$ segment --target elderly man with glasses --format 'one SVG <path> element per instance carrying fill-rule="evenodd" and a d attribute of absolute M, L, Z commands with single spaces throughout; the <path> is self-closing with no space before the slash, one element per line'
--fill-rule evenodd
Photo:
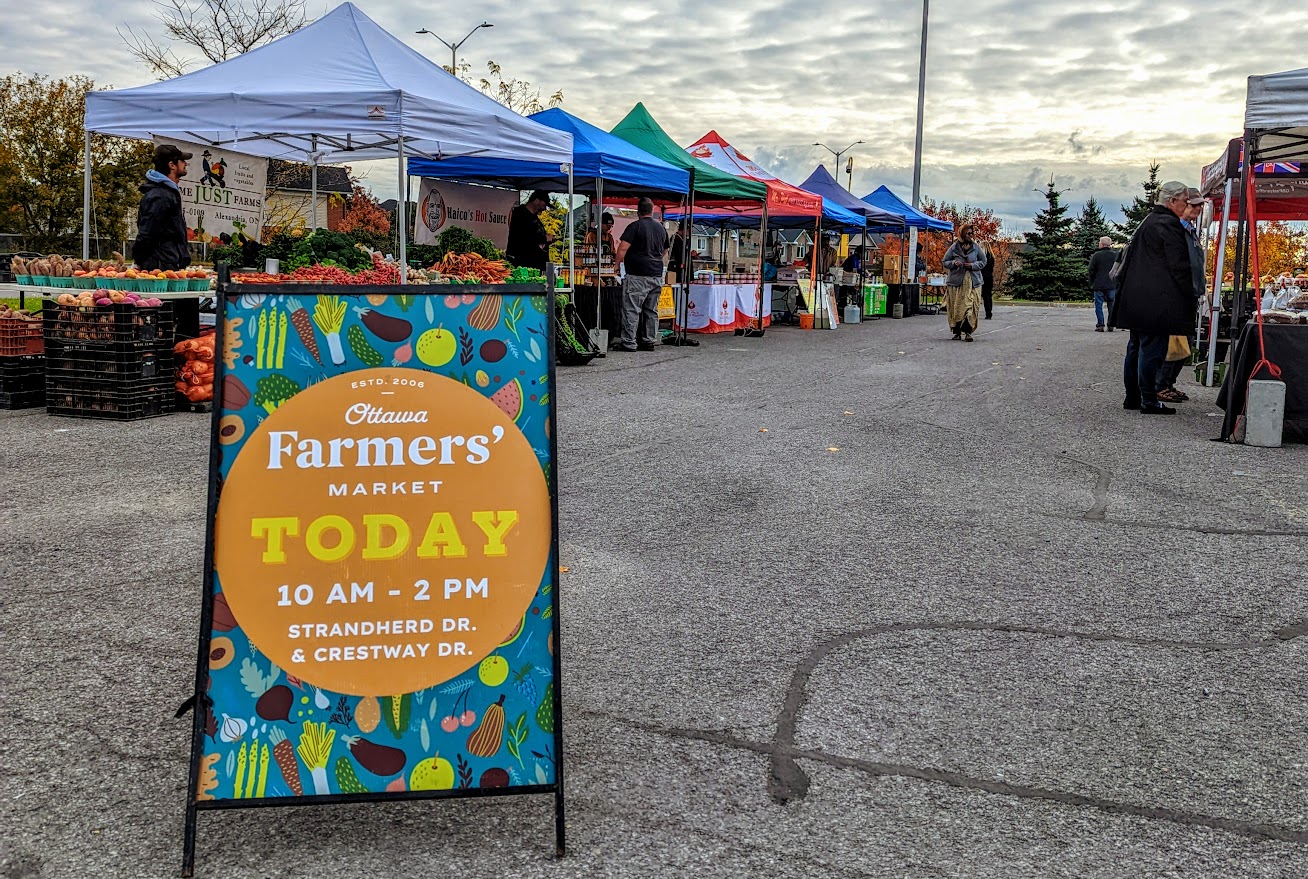
<path fill-rule="evenodd" d="M 1175 414 L 1175 410 L 1158 399 L 1158 374 L 1166 361 L 1169 336 L 1186 335 L 1193 329 L 1195 301 L 1189 235 L 1181 221 L 1189 210 L 1190 190 L 1180 182 L 1170 181 L 1161 186 L 1156 204 L 1141 223 L 1122 257 L 1123 264 L 1117 278 L 1118 287 L 1109 325 L 1131 331 L 1123 369 L 1125 392 L 1124 409 L 1137 409 L 1145 415 Z"/>

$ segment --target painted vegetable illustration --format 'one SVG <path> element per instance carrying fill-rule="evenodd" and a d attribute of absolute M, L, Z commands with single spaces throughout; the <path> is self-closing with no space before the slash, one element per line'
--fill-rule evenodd
<path fill-rule="evenodd" d="M 516 421 L 522 412 L 523 393 L 521 384 L 518 379 L 514 379 L 492 395 L 490 399 L 497 406 L 510 418 Z"/>
<path fill-rule="evenodd" d="M 384 358 L 368 341 L 362 329 L 358 325 L 352 324 L 347 330 L 347 337 L 352 353 L 368 367 L 380 367 L 384 362 Z"/>
<path fill-rule="evenodd" d="M 225 713 L 222 716 L 223 720 L 219 727 L 219 737 L 223 742 L 232 743 L 242 738 L 247 730 L 248 726 L 247 722 L 243 719 L 239 718 L 233 718 Z"/>
<path fill-rule="evenodd" d="M 361 308 L 356 308 L 355 312 L 359 315 L 362 323 L 371 333 L 381 340 L 392 343 L 399 343 L 409 338 L 413 330 L 412 325 L 409 321 L 399 318 L 386 315 L 373 309 Z"/>
<path fill-rule="evenodd" d="M 495 755 L 502 745 L 505 722 L 505 715 L 503 707 L 505 695 L 501 694 L 497 702 L 487 707 L 480 725 L 468 738 L 467 749 L 470 754 L 479 757 L 490 757 Z"/>
<path fill-rule="evenodd" d="M 363 733 L 370 733 L 377 728 L 381 721 L 381 711 L 377 698 L 370 696 L 364 696 L 354 710 L 355 723 Z"/>
<path fill-rule="evenodd" d="M 494 767 L 484 771 L 480 778 L 479 787 L 486 788 L 507 787 L 510 781 L 509 774 L 505 769 Z"/>
<path fill-rule="evenodd" d="M 375 775 L 384 777 L 396 775 L 403 771 L 407 760 L 405 752 L 399 749 L 374 743 L 364 738 L 355 736 L 343 736 L 342 740 L 348 748 L 351 754 L 364 769 Z"/>
<path fill-rule="evenodd" d="M 256 702 L 256 713 L 265 720 L 272 721 L 284 721 L 289 720 L 289 713 L 294 701 L 294 695 L 289 687 L 282 685 L 277 685 L 266 691 Z"/>
<path fill-rule="evenodd" d="M 322 363 L 319 349 L 310 316 L 299 300 L 291 297 L 287 301 L 287 305 L 291 310 L 290 321 L 305 348 L 310 352 L 316 362 Z"/>
<path fill-rule="evenodd" d="M 211 793 L 219 784 L 215 767 L 220 759 L 220 754 L 212 753 L 204 756 L 201 763 L 201 770 L 197 781 L 196 800 L 202 801 L 215 799 Z"/>
<path fill-rule="evenodd" d="M 223 333 L 222 354 L 224 362 L 228 370 L 234 369 L 243 342 L 239 328 L 244 324 L 244 318 L 236 317 L 223 322 Z"/>
<path fill-rule="evenodd" d="M 234 789 L 233 798 L 242 799 L 264 798 L 270 754 L 267 744 L 260 745 L 256 742 L 249 743 L 247 752 L 247 744 L 243 742 L 237 756 L 237 764 L 234 779 Z"/>
<path fill-rule="evenodd" d="M 282 368 L 284 364 L 287 329 L 287 316 L 284 311 L 264 310 L 259 313 L 257 320 L 257 334 L 256 365 L 257 369 Z"/>
<path fill-rule="evenodd" d="M 402 695 L 388 696 L 382 698 L 382 715 L 387 726 L 395 738 L 401 738 L 408 727 L 412 701 L 410 693 Z"/>
<path fill-rule="evenodd" d="M 325 721 L 320 723 L 306 722 L 299 740 L 297 751 L 301 759 L 310 771 L 315 794 L 325 795 L 330 793 L 326 768 L 336 733 L 328 729 Z"/>
<path fill-rule="evenodd" d="M 320 298 L 314 309 L 313 322 L 326 338 L 331 361 L 335 365 L 344 365 L 345 355 L 342 347 L 339 333 L 343 325 L 347 310 L 346 303 L 337 296 Z"/>
<path fill-rule="evenodd" d="M 368 789 L 360 782 L 347 757 L 342 756 L 336 760 L 335 771 L 339 792 L 345 794 L 358 794 L 367 793 Z"/>
<path fill-rule="evenodd" d="M 438 753 L 432 757 L 422 760 L 414 767 L 409 780 L 409 789 L 414 791 L 435 790 L 451 790 L 454 785 L 454 768 L 450 762 L 440 757 Z"/>
<path fill-rule="evenodd" d="M 236 375 L 228 373 L 224 376 L 222 384 L 222 408 L 226 410 L 237 410 L 243 408 L 251 399 L 251 394 L 247 386 Z"/>
<path fill-rule="evenodd" d="M 477 305 L 467 316 L 467 324 L 474 329 L 486 331 L 492 330 L 499 322 L 501 314 L 501 296 L 492 294 L 481 296 L 481 300 Z"/>
<path fill-rule="evenodd" d="M 536 723 L 543 732 L 552 734 L 555 728 L 554 719 L 555 686 L 553 681 L 549 681 L 546 685 L 542 699 L 536 713 Z"/>
<path fill-rule="evenodd" d="M 458 345 L 455 335 L 442 327 L 425 331 L 419 338 L 415 346 L 415 351 L 419 361 L 429 366 L 437 367 L 445 365 L 451 361 L 457 352 Z"/>
<path fill-rule="evenodd" d="M 275 761 L 285 782 L 294 795 L 303 796 L 303 790 L 298 767 L 293 747 L 285 734 L 280 728 L 274 727 L 269 734 L 269 738 L 273 744 L 272 754 Z"/>
<path fill-rule="evenodd" d="M 260 378 L 256 385 L 256 389 L 253 398 L 255 403 L 261 406 L 270 414 L 279 406 L 301 391 L 301 387 L 293 380 L 279 373 L 275 373 Z"/>

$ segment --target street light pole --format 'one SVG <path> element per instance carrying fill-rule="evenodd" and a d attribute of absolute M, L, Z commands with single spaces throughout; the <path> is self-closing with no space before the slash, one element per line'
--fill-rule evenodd
<path fill-rule="evenodd" d="M 484 21 L 475 27 L 461 40 L 452 44 L 445 40 L 436 33 L 425 28 L 416 31 L 417 34 L 429 34 L 433 36 L 445 45 L 451 50 L 451 63 L 450 70 L 453 75 L 457 76 L 457 51 L 474 34 L 479 30 L 483 28 L 490 28 L 494 26 L 491 22 Z"/>
<path fill-rule="evenodd" d="M 834 155 L 835 159 L 834 165 L 837 176 L 840 172 L 840 159 L 842 155 L 850 150 L 853 146 L 865 143 L 863 140 L 857 140 L 841 150 L 837 151 L 822 143 L 814 143 L 813 146 L 818 146 L 823 148 Z"/>
<path fill-rule="evenodd" d="M 919 75 L 912 191 L 912 207 L 918 210 L 920 199 L 925 87 L 929 6 L 929 0 L 923 0 Z M 916 262 L 917 248 L 917 228 L 910 229 L 907 271 L 912 272 L 913 283 L 917 282 Z"/>

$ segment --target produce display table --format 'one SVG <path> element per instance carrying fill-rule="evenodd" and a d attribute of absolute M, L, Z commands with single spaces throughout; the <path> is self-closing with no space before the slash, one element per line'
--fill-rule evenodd
<path fill-rule="evenodd" d="M 750 328 L 755 324 L 759 310 L 759 286 L 755 284 L 690 284 L 689 289 L 689 304 L 687 312 L 687 331 L 701 333 L 718 333 Z M 771 324 L 771 283 L 763 286 L 764 306 L 762 310 L 764 328 Z M 678 288 L 675 293 L 678 311 L 682 310 L 681 292 Z"/>
<path fill-rule="evenodd" d="M 1289 442 L 1308 442 L 1308 325 L 1264 324 L 1263 329 L 1267 359 L 1281 368 L 1281 380 L 1286 384 L 1286 394 L 1283 439 Z M 1225 410 L 1221 439 L 1231 438 L 1237 420 L 1244 408 L 1248 381 L 1253 377 L 1262 379 L 1269 378 L 1264 367 L 1256 377 L 1250 375 L 1260 356 L 1257 328 L 1252 321 L 1244 325 L 1217 400 L 1218 406 Z"/>

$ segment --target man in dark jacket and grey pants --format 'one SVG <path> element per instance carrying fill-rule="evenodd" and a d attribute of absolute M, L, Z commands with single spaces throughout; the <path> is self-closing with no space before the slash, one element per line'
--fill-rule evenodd
<path fill-rule="evenodd" d="M 146 183 L 139 188 L 143 194 L 138 210 L 136 238 L 133 249 L 133 259 L 140 268 L 171 270 L 186 268 L 190 263 L 190 252 L 178 181 L 187 173 L 187 161 L 192 155 L 171 144 L 161 144 L 155 147 L 152 169 L 146 173 Z"/>
<path fill-rule="evenodd" d="M 1099 239 L 1099 248 L 1090 258 L 1088 268 L 1089 277 L 1093 293 L 1097 321 L 1095 331 L 1100 332 L 1105 331 L 1105 307 L 1111 314 L 1115 292 L 1115 283 L 1110 273 L 1119 255 L 1112 247 L 1112 239 L 1106 235 Z M 1106 331 L 1111 332 L 1113 328 L 1109 325 Z"/>
<path fill-rule="evenodd" d="M 1169 336 L 1188 334 L 1193 323 L 1194 290 L 1187 234 L 1179 219 L 1187 210 L 1187 186 L 1173 180 L 1160 187 L 1158 202 L 1140 224 L 1124 256 L 1124 265 L 1117 278 L 1118 288 L 1110 319 L 1110 325 L 1131 331 L 1123 371 L 1126 394 L 1124 409 L 1138 408 L 1142 414 L 1175 414 L 1176 410 L 1162 404 L 1157 398 L 1159 369 L 1166 360 Z"/>

